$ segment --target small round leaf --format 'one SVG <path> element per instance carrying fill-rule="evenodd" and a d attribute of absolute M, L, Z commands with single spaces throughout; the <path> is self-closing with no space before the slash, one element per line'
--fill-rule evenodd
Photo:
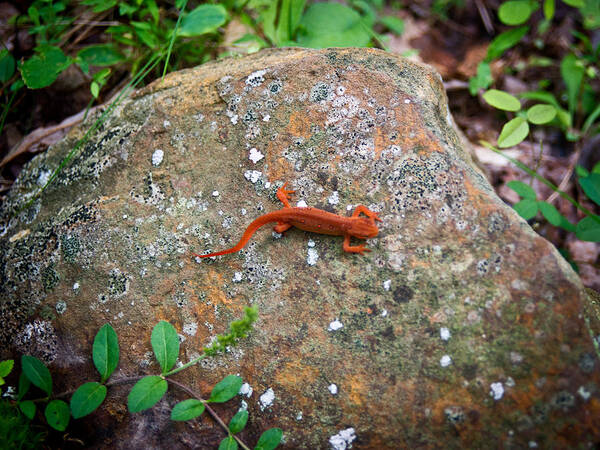
<path fill-rule="evenodd" d="M 0 377 L 5 377 L 9 375 L 12 370 L 14 366 L 14 360 L 10 359 L 9 360 L 5 360 L 0 362 Z"/>
<path fill-rule="evenodd" d="M 580 221 L 576 226 L 575 234 L 579 239 L 583 241 L 600 242 L 600 223 L 591 216 L 587 216 Z"/>
<path fill-rule="evenodd" d="M 501 4 L 498 10 L 498 17 L 504 24 L 513 26 L 525 23 L 529 18 L 531 16 L 532 10 L 530 1 L 526 0 L 511 0 Z"/>
<path fill-rule="evenodd" d="M 18 403 L 19 404 L 19 408 L 24 415 L 31 420 L 34 418 L 36 410 L 36 406 L 34 402 L 29 400 Z"/>
<path fill-rule="evenodd" d="M 535 190 L 530 186 L 520 181 L 516 180 L 511 181 L 506 184 L 510 189 L 514 190 L 518 195 L 524 198 L 529 199 L 535 200 L 537 196 Z"/>
<path fill-rule="evenodd" d="M 59 431 L 63 431 L 66 429 L 70 419 L 70 412 L 69 407 L 65 401 L 59 400 L 53 400 L 48 403 L 45 409 L 45 416 L 48 423 L 51 427 Z"/>
<path fill-rule="evenodd" d="M 552 121 L 556 116 L 557 112 L 555 107 L 551 105 L 543 104 L 538 104 L 530 108 L 527 112 L 527 120 L 532 123 L 538 125 L 548 123 Z"/>
<path fill-rule="evenodd" d="M 152 407 L 161 399 L 166 392 L 168 387 L 167 381 L 159 376 L 146 376 L 136 383 L 128 396 L 128 408 L 131 413 L 139 412 Z"/>
<path fill-rule="evenodd" d="M 230 421 L 229 426 L 229 430 L 232 434 L 236 434 L 244 429 L 248 420 L 248 411 L 244 409 L 240 409 L 234 416 Z"/>
<path fill-rule="evenodd" d="M 205 409 L 205 405 L 200 401 L 196 399 L 187 399 L 175 405 L 171 413 L 171 420 L 178 421 L 184 421 L 189 420 L 195 418 L 199 416 L 203 413 Z"/>
<path fill-rule="evenodd" d="M 234 438 L 230 435 L 222 440 L 218 448 L 218 450 L 236 450 L 238 449 L 238 445 Z"/>
<path fill-rule="evenodd" d="M 108 44 L 101 44 L 97 45 L 89 45 L 78 52 L 77 56 L 83 60 L 88 66 L 109 66 L 123 61 L 125 58 L 118 50 L 115 46 Z"/>
<path fill-rule="evenodd" d="M 58 47 L 47 45 L 43 45 L 36 48 L 36 54 L 21 64 L 20 69 L 23 80 L 28 87 L 32 89 L 42 88 L 50 85 L 55 81 L 59 73 L 68 67 L 71 61 Z"/>
<path fill-rule="evenodd" d="M 225 402 L 237 395 L 243 383 L 242 378 L 238 376 L 234 375 L 229 375 L 215 385 L 211 393 L 211 395 L 208 401 L 211 402 L 220 403 Z"/>
<path fill-rule="evenodd" d="M 532 218 L 537 214 L 538 210 L 538 205 L 536 201 L 531 199 L 524 199 L 512 206 L 515 210 L 523 219 L 528 220 Z"/>
<path fill-rule="evenodd" d="M 227 10 L 221 5 L 215 5 L 205 4 L 197 7 L 183 18 L 180 26 L 177 31 L 177 35 L 186 37 L 197 36 L 215 31 L 219 27 L 225 23 L 228 18 Z"/>
<path fill-rule="evenodd" d="M 575 226 L 571 223 L 551 204 L 544 201 L 539 201 L 538 206 L 540 211 L 547 221 L 554 226 L 560 227 L 568 231 L 573 232 L 576 230 Z"/>
<path fill-rule="evenodd" d="M 510 94 L 506 92 L 494 89 L 490 89 L 483 94 L 483 97 L 486 102 L 495 108 L 507 111 L 517 111 L 521 109 L 521 105 L 519 99 Z"/>
<path fill-rule="evenodd" d="M 255 450 L 272 450 L 276 448 L 280 443 L 283 436 L 282 430 L 278 428 L 272 428 L 267 430 L 261 435 L 257 444 L 255 447 Z"/>
<path fill-rule="evenodd" d="M 526 120 L 521 117 L 516 117 L 505 124 L 502 129 L 498 141 L 498 146 L 501 148 L 507 148 L 518 144 L 526 138 L 529 132 L 529 126 Z"/>
<path fill-rule="evenodd" d="M 579 183 L 584 191 L 588 198 L 595 202 L 596 204 L 600 205 L 600 173 L 591 173 L 590 175 L 584 178 L 579 178 Z"/>
<path fill-rule="evenodd" d="M 97 382 L 89 382 L 80 386 L 73 395 L 70 402 L 71 412 L 74 418 L 77 419 L 88 415 L 101 405 L 105 398 L 107 393 L 107 387 Z"/>

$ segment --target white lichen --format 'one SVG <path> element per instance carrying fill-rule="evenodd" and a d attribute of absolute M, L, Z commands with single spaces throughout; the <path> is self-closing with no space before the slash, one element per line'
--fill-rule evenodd
<path fill-rule="evenodd" d="M 342 328 L 344 323 L 340 322 L 337 318 L 329 324 L 328 331 L 336 331 Z"/>
<path fill-rule="evenodd" d="M 345 450 L 352 447 L 351 443 L 356 439 L 355 429 L 351 427 L 344 430 L 342 430 L 337 434 L 329 438 L 330 447 L 334 450 Z"/>

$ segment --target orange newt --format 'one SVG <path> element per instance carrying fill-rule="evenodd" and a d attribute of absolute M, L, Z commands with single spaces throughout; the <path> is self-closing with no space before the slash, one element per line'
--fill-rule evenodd
<path fill-rule="evenodd" d="M 308 207 L 292 207 L 289 202 L 290 195 L 296 191 L 286 189 L 287 182 L 282 187 L 277 190 L 277 198 L 285 205 L 282 209 L 262 215 L 253 221 L 247 228 L 239 242 L 233 248 L 203 255 L 194 253 L 193 255 L 202 258 L 224 255 L 240 251 L 248 242 L 254 233 L 262 226 L 269 223 L 276 222 L 274 229 L 277 233 L 282 233 L 293 226 L 302 230 L 330 235 L 344 236 L 343 251 L 362 254 L 366 251 L 371 251 L 363 244 L 354 246 L 350 245 L 350 238 L 367 239 L 377 236 L 379 230 L 374 221 L 381 221 L 375 212 L 362 205 L 357 206 L 351 217 L 345 217 L 316 208 Z M 364 214 L 368 217 L 359 217 L 360 213 Z"/>

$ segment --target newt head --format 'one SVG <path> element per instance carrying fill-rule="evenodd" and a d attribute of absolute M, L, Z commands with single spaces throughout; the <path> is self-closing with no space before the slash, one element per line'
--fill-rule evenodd
<path fill-rule="evenodd" d="M 351 225 L 347 233 L 352 236 L 361 239 L 365 239 L 372 238 L 378 235 L 379 230 L 375 222 L 376 219 L 372 217 L 368 218 L 364 217 L 355 217 L 352 221 Z"/>

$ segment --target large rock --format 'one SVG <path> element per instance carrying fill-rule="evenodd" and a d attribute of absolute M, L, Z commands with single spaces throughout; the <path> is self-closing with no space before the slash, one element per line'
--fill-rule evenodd
<path fill-rule="evenodd" d="M 151 356 L 150 331 L 162 318 L 174 324 L 183 339 L 182 363 L 191 359 L 250 304 L 258 304 L 261 316 L 252 335 L 229 353 L 179 373 L 175 378 L 207 396 L 213 384 L 226 374 L 239 373 L 254 392 L 218 409 L 226 420 L 233 415 L 242 399 L 249 404 L 251 423 L 242 438 L 253 445 L 259 433 L 272 426 L 283 428 L 287 448 L 352 448 L 553 446 L 590 445 L 600 439 L 600 367 L 593 337 L 600 333 L 597 311 L 574 272 L 555 250 L 499 199 L 465 152 L 455 132 L 439 77 L 430 69 L 375 49 L 269 50 L 243 59 L 221 61 L 169 75 L 125 100 L 29 210 L 14 212 L 45 182 L 84 131 L 83 127 L 26 166 L 1 210 L 2 338 L 19 351 L 33 353 L 48 362 L 60 389 L 67 390 L 96 377 L 90 355 L 92 339 L 101 325 L 109 321 L 120 337 L 121 361 L 114 378 L 159 372 Z M 242 253 L 195 261 L 189 252 L 215 251 L 234 245 L 253 218 L 281 207 L 273 193 L 286 180 L 297 192 L 296 200 L 345 215 L 353 205 L 364 204 L 381 216 L 380 236 L 367 242 L 373 252 L 364 256 L 343 253 L 341 238 L 290 230 L 281 238 L 261 229 Z M 113 388 L 107 403 L 84 422 L 86 445 L 137 448 L 215 446 L 224 435 L 209 418 L 178 425 L 168 420 L 169 407 L 186 396 L 172 387 L 164 401 L 148 412 L 131 415 L 124 408 L 128 387 Z"/>

